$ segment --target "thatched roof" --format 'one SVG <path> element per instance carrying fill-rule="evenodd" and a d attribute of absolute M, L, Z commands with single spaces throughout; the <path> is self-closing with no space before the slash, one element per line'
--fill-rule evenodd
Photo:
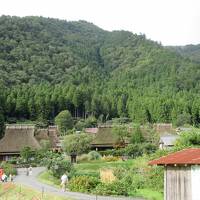
<path fill-rule="evenodd" d="M 51 126 L 51 128 L 49 125 L 48 133 L 50 142 L 52 147 L 55 148 L 58 146 L 59 142 L 60 142 L 58 137 L 59 133 L 58 132 L 58 128 L 56 127 Z"/>
<path fill-rule="evenodd" d="M 19 153 L 23 148 L 28 146 L 32 149 L 34 150 L 39 149 L 41 148 L 39 143 L 34 136 L 34 131 L 36 130 L 32 127 L 27 127 L 29 126 L 23 127 L 24 126 L 18 127 L 16 126 L 15 128 L 7 126 L 6 128 L 5 135 L 0 141 L 0 152 L 1 154 L 6 153 Z"/>
<path fill-rule="evenodd" d="M 114 147 L 115 144 L 118 143 L 118 139 L 116 134 L 113 132 L 112 128 L 104 128 L 100 127 L 99 126 L 98 131 L 95 135 L 93 141 L 91 143 L 92 146 L 95 147 Z"/>
<path fill-rule="evenodd" d="M 94 134 L 96 134 L 98 132 L 98 128 L 85 128 L 85 133 Z"/>
<path fill-rule="evenodd" d="M 49 138 L 48 133 L 48 129 L 37 129 L 35 132 L 35 138 L 40 142 L 42 140 L 48 140 Z"/>
<path fill-rule="evenodd" d="M 155 125 L 154 123 L 154 128 L 156 132 L 162 134 L 171 133 L 175 133 L 176 132 L 171 123 L 156 123 Z"/>

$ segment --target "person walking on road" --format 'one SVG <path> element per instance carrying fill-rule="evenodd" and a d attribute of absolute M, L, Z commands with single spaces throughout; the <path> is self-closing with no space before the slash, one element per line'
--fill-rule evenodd
<path fill-rule="evenodd" d="M 61 177 L 61 183 L 62 191 L 65 192 L 66 190 L 66 185 L 68 182 L 68 177 L 66 173 L 64 173 Z"/>
<path fill-rule="evenodd" d="M 31 165 L 28 169 L 28 172 L 31 177 L 32 174 L 32 167 Z"/>
<path fill-rule="evenodd" d="M 4 182 L 7 182 L 7 178 L 8 178 L 6 174 L 4 172 L 1 178 L 3 183 Z"/>

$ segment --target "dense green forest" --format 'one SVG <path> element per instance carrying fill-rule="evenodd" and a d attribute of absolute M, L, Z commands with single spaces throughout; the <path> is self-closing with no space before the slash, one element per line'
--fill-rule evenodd
<path fill-rule="evenodd" d="M 193 61 L 200 63 L 200 44 L 196 45 L 192 45 L 180 46 L 168 46 L 167 48 L 173 51 L 178 53 L 179 54 L 192 60 Z"/>
<path fill-rule="evenodd" d="M 146 39 L 145 35 L 138 35 L 125 31 L 115 31 L 111 32 L 105 31 L 90 23 L 83 21 L 73 22 L 69 22 L 62 20 L 37 17 L 24 17 L 24 18 L 5 16 L 0 16 L 0 116 L 0 124 L 3 120 L 8 121 L 12 119 L 49 120 L 53 121 L 56 115 L 62 110 L 68 109 L 74 117 L 82 117 L 93 115 L 100 120 L 104 121 L 116 117 L 128 117 L 135 121 L 142 123 L 149 122 L 171 122 L 176 123 L 180 122 L 189 123 L 198 126 L 200 122 L 200 64 L 182 56 L 162 46 L 156 42 Z"/>

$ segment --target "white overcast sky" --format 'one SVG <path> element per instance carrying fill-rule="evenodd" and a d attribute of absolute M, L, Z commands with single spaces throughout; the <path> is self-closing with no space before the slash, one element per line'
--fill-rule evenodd
<path fill-rule="evenodd" d="M 147 38 L 161 42 L 164 45 L 177 45 L 196 44 L 200 44 L 200 0 L 0 0 L 0 15 L 31 16 L 40 16 L 64 19 L 68 21 L 85 20 L 93 23 L 106 30 L 127 30 L 136 33 L 142 33 L 146 34 Z"/>

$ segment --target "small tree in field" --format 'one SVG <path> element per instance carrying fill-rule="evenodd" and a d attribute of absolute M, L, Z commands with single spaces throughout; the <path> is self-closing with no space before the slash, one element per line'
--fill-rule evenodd
<path fill-rule="evenodd" d="M 130 134 L 129 133 L 127 126 L 123 125 L 115 125 L 112 130 L 113 134 L 115 134 L 117 139 L 118 143 L 119 144 L 123 146 L 125 146 L 126 141 L 128 138 Z"/>
<path fill-rule="evenodd" d="M 27 146 L 28 147 L 25 147 L 21 150 L 20 155 L 25 161 L 26 162 L 32 157 L 34 153 L 33 152 L 31 148 Z"/>
<path fill-rule="evenodd" d="M 64 139 L 63 146 L 63 150 L 69 155 L 74 154 L 72 153 L 79 154 L 84 153 L 90 149 L 90 144 L 92 140 L 92 136 L 89 135 L 84 133 L 80 133 L 82 134 L 73 134 L 65 136 Z"/>
<path fill-rule="evenodd" d="M 62 134 L 67 133 L 65 132 L 69 129 L 72 129 L 73 127 L 73 119 L 70 112 L 67 110 L 63 110 L 65 111 L 62 111 L 56 116 L 55 121 L 56 125 L 57 125 L 59 130 Z"/>
<path fill-rule="evenodd" d="M 140 128 L 140 126 L 137 126 L 134 130 L 134 131 L 131 137 L 131 143 L 133 144 L 140 143 L 144 142 L 144 138 L 142 134 L 142 132 Z"/>

